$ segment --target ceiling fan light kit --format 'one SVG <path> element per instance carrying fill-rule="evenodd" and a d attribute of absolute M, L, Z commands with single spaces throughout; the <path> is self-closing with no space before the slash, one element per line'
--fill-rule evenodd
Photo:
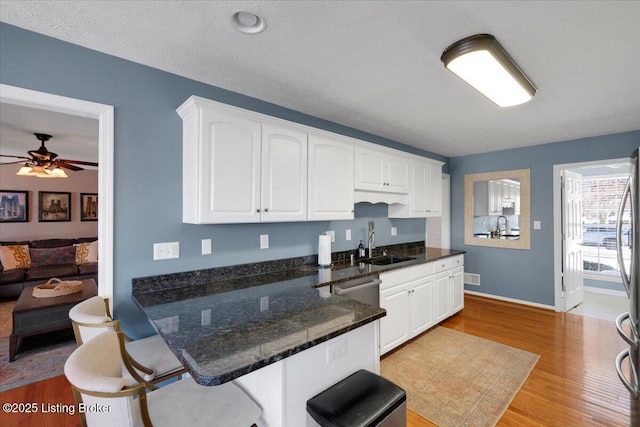
<path fill-rule="evenodd" d="M 477 34 L 460 40 L 446 48 L 441 57 L 444 66 L 499 106 L 504 107 L 514 106 L 530 101 L 536 93 L 536 87 L 493 36 L 488 34 Z"/>
<path fill-rule="evenodd" d="M 15 175 L 24 176 L 33 176 L 41 178 L 67 178 L 68 176 L 62 168 L 76 171 L 84 169 L 72 163 L 98 167 L 98 163 L 77 160 L 57 159 L 58 154 L 48 151 L 45 146 L 45 142 L 51 139 L 51 135 L 40 133 L 33 133 L 41 143 L 40 149 L 34 150 L 28 150 L 30 157 L 9 155 L 0 155 L 3 157 L 9 157 L 27 160 Z M 21 163 L 21 161 L 12 163 Z"/>

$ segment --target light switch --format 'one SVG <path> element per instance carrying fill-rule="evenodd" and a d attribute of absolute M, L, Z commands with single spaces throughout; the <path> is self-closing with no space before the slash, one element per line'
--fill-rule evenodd
<path fill-rule="evenodd" d="M 534 221 L 534 226 L 534 230 L 540 230 L 541 228 L 541 221 Z"/>
<path fill-rule="evenodd" d="M 349 229 L 347 229 L 345 235 L 345 237 L 346 241 L 350 241 L 352 239 L 351 234 L 351 230 Z"/>
<path fill-rule="evenodd" d="M 212 253 L 212 239 L 202 239 L 201 244 L 201 251 L 202 255 L 207 255 Z"/>
<path fill-rule="evenodd" d="M 260 235 L 260 249 L 265 249 L 269 248 L 269 235 L 267 234 L 262 234 L 264 235 Z"/>
<path fill-rule="evenodd" d="M 391 236 L 397 236 L 397 228 L 395 227 L 391 227 Z"/>

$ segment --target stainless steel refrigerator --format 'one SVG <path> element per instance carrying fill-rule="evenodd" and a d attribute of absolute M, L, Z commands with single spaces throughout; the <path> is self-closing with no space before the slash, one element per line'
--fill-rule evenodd
<path fill-rule="evenodd" d="M 639 354 L 640 340 L 640 252 L 638 248 L 640 241 L 640 180 L 639 147 L 631 156 L 631 169 L 629 179 L 622 198 L 617 220 L 617 249 L 619 266 L 623 282 L 630 300 L 629 312 L 621 314 L 617 319 L 616 324 L 618 332 L 629 346 L 618 355 L 616 362 L 616 369 L 621 380 L 630 393 L 631 418 L 630 425 L 634 427 L 640 427 L 640 411 L 639 406 L 640 384 L 639 380 L 640 370 L 640 358 Z M 626 213 L 630 213 L 630 239 L 622 240 L 622 223 Z M 628 268 L 624 265 L 622 247 L 625 241 L 629 244 L 631 255 L 631 262 Z M 627 334 L 623 326 L 626 322 L 629 326 Z"/>

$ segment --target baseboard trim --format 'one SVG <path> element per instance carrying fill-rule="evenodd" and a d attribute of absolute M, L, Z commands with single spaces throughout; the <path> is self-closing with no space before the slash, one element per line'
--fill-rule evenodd
<path fill-rule="evenodd" d="M 587 292 L 617 296 L 628 298 L 628 294 L 624 291 L 620 291 L 609 289 L 605 289 L 601 288 L 584 286 L 584 291 Z"/>
<path fill-rule="evenodd" d="M 537 303 L 516 299 L 489 294 L 480 292 L 465 290 L 464 293 L 467 294 L 493 299 L 514 303 L 524 305 L 545 309 L 556 311 L 554 306 Z"/>

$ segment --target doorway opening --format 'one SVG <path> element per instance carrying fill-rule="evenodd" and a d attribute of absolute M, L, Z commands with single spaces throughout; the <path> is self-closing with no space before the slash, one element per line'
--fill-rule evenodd
<path fill-rule="evenodd" d="M 113 301 L 113 177 L 114 161 L 113 157 L 114 147 L 114 110 L 113 106 L 72 98 L 6 85 L 0 83 L 0 102 L 4 103 L 57 112 L 78 116 L 96 119 L 98 120 L 98 213 L 99 217 L 98 232 L 99 245 L 98 268 L 98 294 L 109 298 L 111 305 Z"/>
<path fill-rule="evenodd" d="M 625 182 L 628 176 L 629 164 L 628 159 L 610 159 L 601 161 L 554 165 L 554 249 L 555 307 L 556 311 L 577 314 L 609 320 L 615 320 L 614 314 L 620 312 L 620 307 L 628 303 L 619 275 L 617 261 L 617 250 L 615 234 L 616 216 Z M 573 181 L 579 195 L 579 205 L 571 205 L 571 196 L 566 193 L 567 182 Z M 624 245 L 624 221 L 622 253 L 629 252 L 629 247 Z M 574 229 L 577 230 L 577 236 L 572 235 Z M 572 239 L 576 244 L 572 247 Z M 579 260 L 572 264 L 571 260 Z"/>

